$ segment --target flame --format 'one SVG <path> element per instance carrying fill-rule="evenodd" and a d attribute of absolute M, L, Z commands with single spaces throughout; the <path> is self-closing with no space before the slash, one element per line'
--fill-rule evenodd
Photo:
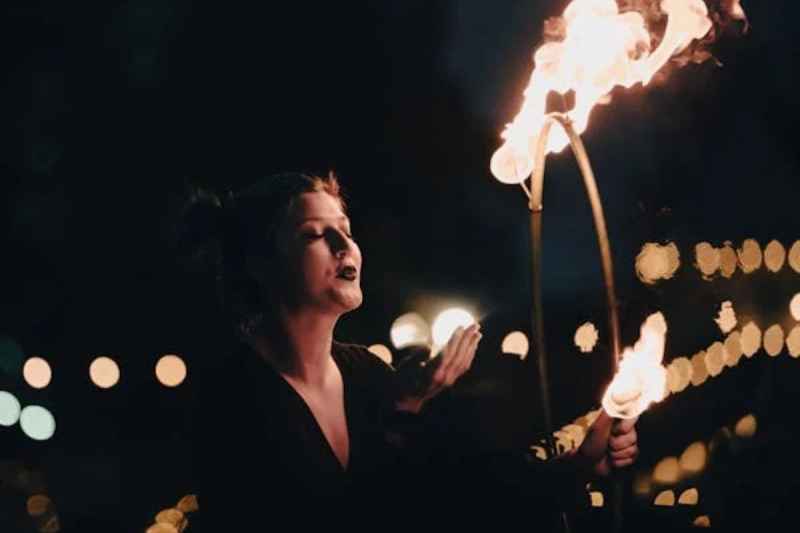
<path fill-rule="evenodd" d="M 660 401 L 665 396 L 667 377 L 667 371 L 661 364 L 664 353 L 667 324 L 661 312 L 649 316 L 640 328 L 640 337 L 634 347 L 625 349 L 616 374 L 603 397 L 602 406 L 610 416 L 620 418 L 634 418 L 640 415 L 651 403 Z"/>
<path fill-rule="evenodd" d="M 535 68 L 525 93 L 525 100 L 519 113 L 501 135 L 505 142 L 493 155 L 490 167 L 494 176 L 503 183 L 520 183 L 532 172 L 534 164 L 533 155 L 538 137 L 547 119 L 546 110 L 547 95 L 552 92 L 563 94 L 574 90 L 574 107 L 566 113 L 578 134 L 585 131 L 591 111 L 596 104 L 607 102 L 612 89 L 618 86 L 629 88 L 636 84 L 647 85 L 656 73 L 674 56 L 681 53 L 694 41 L 705 37 L 713 27 L 706 4 L 701 0 L 660 0 L 660 10 L 667 18 L 666 28 L 658 46 L 652 51 L 653 37 L 648 30 L 648 24 L 643 14 L 633 10 L 621 12 L 615 0 L 573 0 L 566 8 L 561 19 L 548 22 L 558 30 L 563 29 L 563 40 L 547 42 L 534 52 Z M 566 133 L 558 129 L 549 136 L 546 153 L 561 151 L 569 142 Z M 737 18 L 741 9 L 737 0 L 728 9 L 730 17 Z"/>

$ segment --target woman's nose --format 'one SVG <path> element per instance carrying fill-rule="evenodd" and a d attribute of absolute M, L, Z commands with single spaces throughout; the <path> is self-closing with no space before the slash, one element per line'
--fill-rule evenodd
<path fill-rule="evenodd" d="M 341 232 L 334 230 L 329 233 L 328 241 L 332 251 L 337 258 L 346 255 L 349 250 L 350 245 L 348 240 Z"/>

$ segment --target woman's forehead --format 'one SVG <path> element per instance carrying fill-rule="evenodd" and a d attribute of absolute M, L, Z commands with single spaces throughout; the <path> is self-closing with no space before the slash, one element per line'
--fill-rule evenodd
<path fill-rule="evenodd" d="M 301 194 L 294 206 L 292 219 L 298 224 L 311 220 L 341 219 L 346 217 L 339 200 L 325 192 L 321 191 Z"/>

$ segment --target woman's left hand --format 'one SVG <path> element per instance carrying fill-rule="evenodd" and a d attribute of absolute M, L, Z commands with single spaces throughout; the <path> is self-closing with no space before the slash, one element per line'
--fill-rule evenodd
<path fill-rule="evenodd" d="M 635 427 L 636 419 L 613 419 L 602 409 L 595 422 L 589 429 L 587 435 L 577 453 L 582 460 L 590 469 L 593 474 L 600 476 L 607 476 L 612 470 L 625 467 L 633 463 L 639 455 L 638 438 Z"/>
<path fill-rule="evenodd" d="M 481 337 L 480 325 L 476 323 L 465 328 L 460 327 L 456 329 L 440 353 L 426 365 L 426 380 L 420 392 L 412 396 L 407 397 L 397 402 L 397 409 L 406 411 L 419 412 L 426 402 L 437 395 L 445 388 L 453 385 L 471 366 Z"/>

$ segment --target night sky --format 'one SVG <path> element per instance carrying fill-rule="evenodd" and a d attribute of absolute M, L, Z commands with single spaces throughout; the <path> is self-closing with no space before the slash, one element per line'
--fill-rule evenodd
<path fill-rule="evenodd" d="M 344 341 L 389 344 L 389 325 L 403 312 L 418 311 L 429 320 L 442 308 L 459 303 L 477 310 L 485 333 L 473 371 L 439 402 L 465 440 L 483 438 L 502 446 L 525 446 L 541 428 L 534 357 L 522 361 L 500 353 L 501 338 L 512 329 L 529 330 L 531 292 L 528 208 L 521 189 L 496 182 L 488 168 L 502 130 L 519 109 L 545 18 L 560 14 L 567 2 L 449 0 L 262 4 L 143 0 L 124 3 L 7 2 L 0 24 L 5 81 L 0 101 L 1 225 L 0 328 L 3 344 L 0 390 L 11 390 L 23 403 L 51 407 L 59 425 L 53 440 L 32 442 L 17 427 L 0 428 L 0 460 L 21 461 L 44 476 L 65 531 L 144 531 L 155 513 L 193 490 L 181 479 L 182 413 L 191 408 L 191 377 L 231 345 L 209 277 L 181 261 L 171 245 L 172 228 L 189 186 L 200 185 L 222 193 L 278 171 L 336 172 L 346 191 L 354 232 L 364 255 L 364 305 L 340 321 L 336 335 Z M 584 137 L 603 200 L 614 259 L 624 344 L 632 344 L 647 313 L 662 310 L 669 324 L 666 358 L 689 356 L 722 337 L 714 319 L 722 301 L 732 300 L 742 323 L 751 318 L 762 327 L 787 322 L 789 299 L 800 290 L 800 276 L 789 268 L 705 281 L 694 266 L 694 244 L 780 240 L 787 249 L 800 237 L 796 179 L 800 162 L 792 131 L 800 115 L 795 74 L 800 48 L 796 41 L 797 2 L 742 0 L 752 25 L 747 35 L 721 39 L 712 50 L 723 66 L 690 64 L 655 86 L 614 91 L 612 104 L 596 108 Z M 757 412 L 763 437 L 706 480 L 716 503 L 705 512 L 720 524 L 733 524 L 736 509 L 753 508 L 752 524 L 770 523 L 789 512 L 790 496 L 800 492 L 799 462 L 788 458 L 796 434 L 786 402 L 795 402 L 800 363 L 786 353 L 772 360 L 762 352 L 710 382 L 666 400 L 640 419 L 642 466 L 681 452 L 691 441 L 707 440 L 748 412 Z M 568 151 L 549 157 L 545 183 L 543 284 L 555 423 L 562 425 L 595 407 L 610 376 L 600 263 L 590 211 L 574 159 Z M 634 273 L 634 260 L 645 241 L 677 244 L 682 263 L 675 279 L 644 287 Z M 50 361 L 55 378 L 48 388 L 36 391 L 22 382 L 12 340 L 26 357 L 39 354 Z M 154 380 L 152 366 L 163 353 L 181 353 L 190 369 L 186 384 L 167 390 Z M 119 386 L 101 392 L 88 381 L 87 366 L 98 355 L 114 356 L 123 372 Z M 576 327 L 589 319 L 600 328 L 600 343 L 592 355 L 581 355 L 571 341 Z M 1 513 L 25 500 L 0 481 Z M 24 515 L 9 522 L 28 532 Z"/>

